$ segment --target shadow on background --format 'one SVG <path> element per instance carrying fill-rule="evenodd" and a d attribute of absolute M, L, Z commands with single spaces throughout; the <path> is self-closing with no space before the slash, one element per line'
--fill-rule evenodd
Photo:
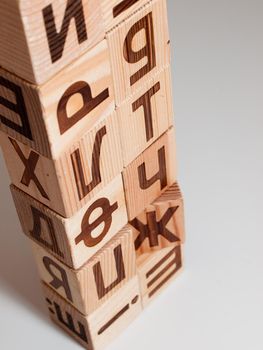
<path fill-rule="evenodd" d="M 0 172 L 1 176 L 0 189 L 0 232 L 1 237 L 0 242 L 0 282 L 1 294 L 8 298 L 12 299 L 16 302 L 22 305 L 43 319 L 48 320 L 42 296 L 42 293 L 38 275 L 29 240 L 23 235 L 13 202 L 9 188 L 8 177 L 6 170 L 1 161 L 0 164 Z M 3 156 L 0 153 L 0 158 Z"/>

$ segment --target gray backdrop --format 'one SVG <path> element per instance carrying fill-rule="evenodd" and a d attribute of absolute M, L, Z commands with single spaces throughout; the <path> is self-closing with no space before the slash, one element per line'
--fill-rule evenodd
<path fill-rule="evenodd" d="M 262 157 L 263 146 L 262 127 L 263 51 L 262 47 L 263 21 L 263 0 L 169 0 L 170 29 L 173 48 L 173 71 L 179 179 L 184 193 L 187 229 L 187 243 L 185 247 L 185 271 L 130 327 L 109 349 L 116 350 L 172 349 L 189 350 L 193 349 L 212 350 L 234 349 L 245 350 L 262 350 L 263 298 L 263 242 L 262 233 L 263 164 Z M 23 237 L 8 189 L 9 181 L 3 160 L 1 156 L 0 207 L 1 241 L 0 252 L 0 349 L 81 349 L 78 345 L 50 322 L 42 298 L 35 266 L 27 240 Z"/>

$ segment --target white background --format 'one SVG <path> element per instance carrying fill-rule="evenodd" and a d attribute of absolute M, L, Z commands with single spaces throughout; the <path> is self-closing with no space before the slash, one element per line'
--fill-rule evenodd
<path fill-rule="evenodd" d="M 262 228 L 263 170 L 263 124 L 262 120 L 263 84 L 263 0 L 169 0 L 170 29 L 173 48 L 173 68 L 179 180 L 184 193 L 187 230 L 187 242 L 185 246 L 185 272 L 107 349 L 112 350 L 176 349 L 181 350 L 222 350 L 226 349 L 251 350 L 263 350 L 263 232 Z M 35 265 L 28 242 L 22 234 L 8 188 L 9 181 L 5 166 L 1 157 L 0 206 L 1 243 L 0 249 L 0 348 L 4 350 L 15 349 L 82 349 L 79 345 L 50 322 L 42 297 Z"/>

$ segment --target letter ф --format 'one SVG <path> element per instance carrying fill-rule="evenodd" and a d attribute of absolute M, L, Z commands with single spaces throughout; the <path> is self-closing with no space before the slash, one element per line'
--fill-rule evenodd
<path fill-rule="evenodd" d="M 116 201 L 112 206 L 107 198 L 100 198 L 93 203 L 89 208 L 83 218 L 81 226 L 83 231 L 76 237 L 75 242 L 76 245 L 80 243 L 83 239 L 84 244 L 88 247 L 92 247 L 96 245 L 101 242 L 108 232 L 111 226 L 112 222 L 112 213 L 118 209 L 118 204 Z M 95 220 L 91 223 L 89 223 L 89 219 L 94 210 L 98 208 L 102 208 L 102 214 Z M 99 226 L 104 222 L 104 226 L 102 232 L 96 237 L 92 237 L 92 231 Z"/>

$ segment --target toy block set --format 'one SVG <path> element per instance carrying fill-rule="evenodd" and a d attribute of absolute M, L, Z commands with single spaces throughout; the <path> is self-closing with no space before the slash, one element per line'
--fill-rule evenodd
<path fill-rule="evenodd" d="M 11 190 L 23 231 L 30 240 L 39 271 L 47 308 L 52 319 L 87 349 L 101 349 L 126 328 L 181 270 L 184 238 L 184 215 L 183 200 L 177 180 L 171 85 L 170 46 L 166 0 L 0 0 L 0 142 L 12 183 Z"/>

